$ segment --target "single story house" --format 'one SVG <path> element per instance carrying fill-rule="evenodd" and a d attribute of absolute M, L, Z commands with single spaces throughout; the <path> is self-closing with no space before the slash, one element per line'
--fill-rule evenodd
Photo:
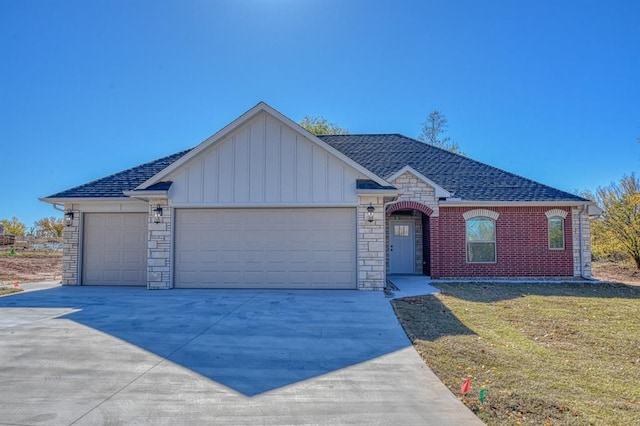
<path fill-rule="evenodd" d="M 588 200 L 398 134 L 313 135 L 265 103 L 261 102 L 196 147 L 40 199 L 65 212 L 63 279 L 64 285 L 138 285 L 151 289 L 210 288 L 383 289 L 389 274 L 424 274 L 433 278 L 508 277 L 590 277 L 590 215 L 597 214 L 597 207 Z"/>

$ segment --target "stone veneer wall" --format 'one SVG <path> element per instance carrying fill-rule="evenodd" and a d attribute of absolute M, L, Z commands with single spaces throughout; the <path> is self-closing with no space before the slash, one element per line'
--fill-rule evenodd
<path fill-rule="evenodd" d="M 582 276 L 586 278 L 591 277 L 591 239 L 590 220 L 588 214 L 585 212 L 581 213 L 583 207 L 573 207 L 571 210 L 571 217 L 573 248 L 573 256 L 574 276 L 578 277 Z M 580 224 L 582 224 L 582 260 L 580 257 Z M 581 269 L 581 263 L 582 265 L 582 272 Z M 582 215 L 582 221 L 580 218 Z"/>
<path fill-rule="evenodd" d="M 431 231 L 431 235 L 434 236 L 434 222 L 436 222 L 439 215 L 439 205 L 435 195 L 435 189 L 408 171 L 407 171 L 391 182 L 399 191 L 400 193 L 397 201 L 413 201 L 418 202 L 430 208 L 433 212 L 429 217 Z M 423 236 L 421 213 L 414 211 L 413 215 L 415 226 L 415 274 L 423 274 L 423 246 L 422 242 Z M 436 252 L 431 242 L 431 257 L 433 258 Z M 388 249 L 386 252 L 386 264 L 388 267 Z M 394 220 L 400 220 L 402 217 L 394 219 L 393 216 L 388 219 Z M 433 268 L 433 259 L 431 262 Z"/>
<path fill-rule="evenodd" d="M 384 226 L 385 218 L 383 207 L 383 197 L 367 196 L 361 196 L 357 210 L 357 232 L 358 236 L 357 259 L 357 286 L 359 290 L 382 290 L 386 284 L 385 261 L 385 243 Z M 375 209 L 373 222 L 367 221 L 367 207 L 371 204 Z"/>
<path fill-rule="evenodd" d="M 171 270 L 171 239 L 172 211 L 169 207 L 166 199 L 155 199 L 149 201 L 148 236 L 147 269 L 147 289 L 169 289 L 172 287 Z M 163 213 L 158 224 L 154 222 L 154 210 L 159 204 L 163 208 Z"/>
<path fill-rule="evenodd" d="M 406 172 L 398 177 L 391 183 L 399 190 L 400 194 L 397 201 L 414 201 L 419 202 L 427 206 L 433 210 L 432 217 L 438 217 L 439 213 L 439 207 L 438 202 L 435 197 L 435 189 L 418 178 L 410 172 Z"/>
<path fill-rule="evenodd" d="M 80 212 L 72 210 L 74 214 L 74 217 L 71 226 L 65 226 L 63 232 L 63 252 L 62 277 L 62 285 L 80 285 L 79 272 L 80 231 Z"/>

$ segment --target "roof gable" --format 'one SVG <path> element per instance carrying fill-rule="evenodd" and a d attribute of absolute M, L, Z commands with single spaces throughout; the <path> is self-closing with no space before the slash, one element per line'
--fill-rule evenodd
<path fill-rule="evenodd" d="M 143 189 L 158 182 L 165 180 L 166 177 L 213 145 L 218 143 L 231 133 L 238 129 L 261 113 L 265 113 L 269 115 L 294 131 L 301 134 L 314 144 L 327 151 L 365 176 L 381 185 L 387 184 L 381 177 L 373 173 L 351 158 L 328 144 L 270 106 L 263 102 L 259 102 L 258 104 L 243 114 L 225 127 L 208 138 L 178 160 L 146 181 L 139 185 L 137 189 Z"/>
<path fill-rule="evenodd" d="M 266 112 L 260 111 L 213 143 L 207 145 L 196 154 L 162 178 L 173 183 L 167 195 L 172 206 L 251 206 L 314 205 L 354 205 L 358 202 L 356 180 L 369 178 L 362 171 L 362 166 L 352 167 L 353 160 L 342 161 L 343 154 L 333 155 L 333 147 L 329 150 L 318 144 L 302 133 L 298 132 Z"/>
<path fill-rule="evenodd" d="M 406 173 L 410 173 L 411 174 L 426 184 L 435 189 L 435 198 L 447 198 L 452 196 L 451 193 L 417 171 L 410 166 L 406 166 L 404 167 L 387 178 L 388 181 L 392 183 L 399 177 Z"/>

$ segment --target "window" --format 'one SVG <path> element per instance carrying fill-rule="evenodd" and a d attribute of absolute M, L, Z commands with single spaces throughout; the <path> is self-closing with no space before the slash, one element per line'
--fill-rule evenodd
<path fill-rule="evenodd" d="M 555 216 L 548 219 L 548 235 L 549 249 L 554 250 L 562 250 L 565 248 L 564 233 L 564 219 L 561 217 Z"/>
<path fill-rule="evenodd" d="M 486 217 L 474 217 L 466 220 L 467 262 L 474 263 L 489 263 L 496 262 L 496 223 L 493 219 Z"/>
<path fill-rule="evenodd" d="M 407 225 L 394 225 L 394 236 L 399 237 L 408 237 L 409 235 L 409 226 Z"/>

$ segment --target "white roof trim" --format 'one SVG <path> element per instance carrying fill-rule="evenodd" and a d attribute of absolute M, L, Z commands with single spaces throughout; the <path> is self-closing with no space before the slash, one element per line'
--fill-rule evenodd
<path fill-rule="evenodd" d="M 123 194 L 129 197 L 135 198 L 143 200 L 147 200 L 157 198 L 167 198 L 168 190 L 135 190 L 131 191 L 123 191 Z"/>
<path fill-rule="evenodd" d="M 143 189 L 161 181 L 171 173 L 198 155 L 209 147 L 222 139 L 230 133 L 243 125 L 250 120 L 260 112 L 265 112 L 289 127 L 293 130 L 307 137 L 312 143 L 316 144 L 370 179 L 383 186 L 389 185 L 389 183 L 354 161 L 329 145 L 293 121 L 262 101 L 223 128 L 202 142 L 188 153 L 137 187 L 136 189 Z"/>
<path fill-rule="evenodd" d="M 450 200 L 440 201 L 439 204 L 442 207 L 494 207 L 503 206 L 507 207 L 524 206 L 557 206 L 559 207 L 593 205 L 593 202 L 583 201 L 482 201 L 462 200 L 460 201 Z"/>
<path fill-rule="evenodd" d="M 406 165 L 401 169 L 396 172 L 387 178 L 388 182 L 392 182 L 403 174 L 407 172 L 412 174 L 425 183 L 435 189 L 435 198 L 447 198 L 452 197 L 452 194 L 448 191 L 408 165 Z"/>
<path fill-rule="evenodd" d="M 55 198 L 44 197 L 42 198 L 38 198 L 40 201 L 52 204 L 74 203 L 85 202 L 123 202 L 135 200 L 129 197 L 123 196 L 121 197 L 77 197 Z"/>
<path fill-rule="evenodd" d="M 594 217 L 598 217 L 602 215 L 603 213 L 603 209 L 602 209 L 594 203 L 588 205 L 588 209 L 587 212 L 589 216 Z"/>

